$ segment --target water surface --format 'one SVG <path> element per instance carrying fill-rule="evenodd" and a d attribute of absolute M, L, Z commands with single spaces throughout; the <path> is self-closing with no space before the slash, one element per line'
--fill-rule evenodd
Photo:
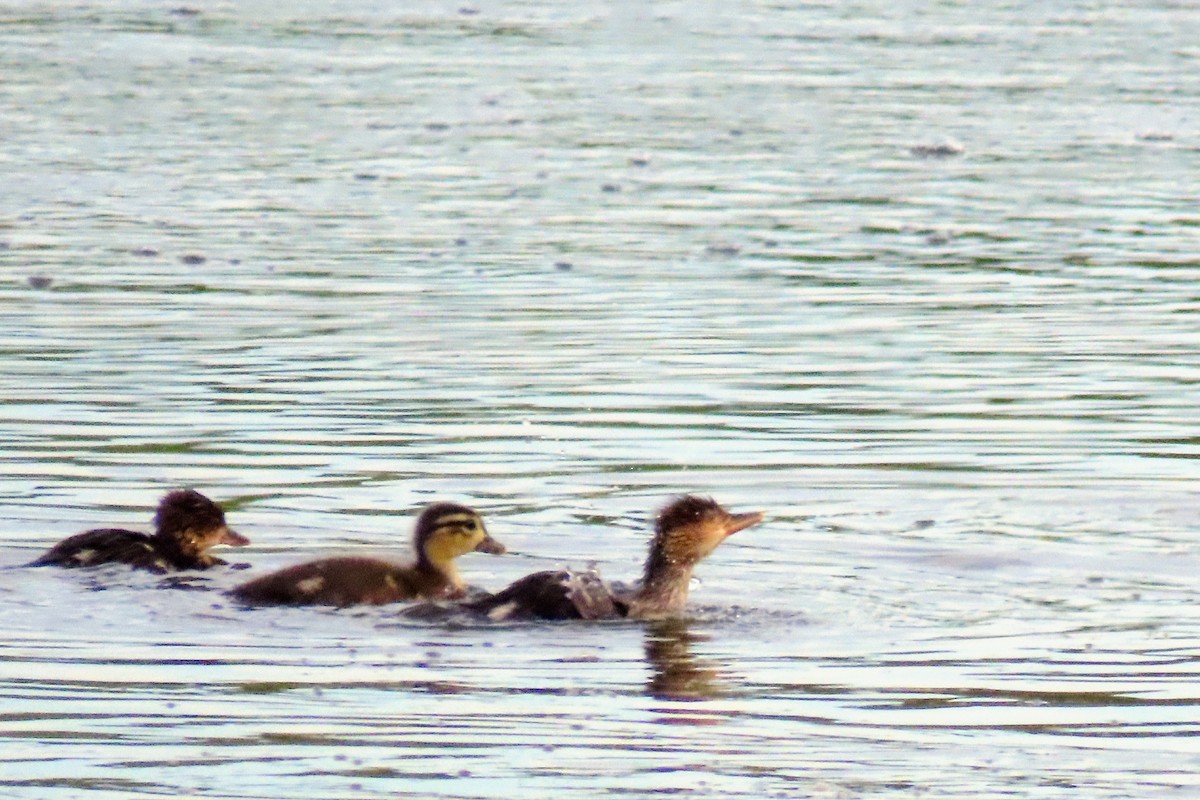
<path fill-rule="evenodd" d="M 234 555 L 250 569 L 203 574 L 186 589 L 120 570 L 0 572 L 0 787 L 18 797 L 577 797 L 679 794 L 722 797 L 1193 797 L 1199 789 L 1196 431 L 1200 302 L 1195 185 L 1200 72 L 1196 9 L 1182 2 L 1116 9 L 1089 2 L 1005 5 L 662 3 L 621 11 L 599 4 L 406 4 L 401 10 L 354 1 L 185 5 L 21 3 L 0 7 L 0 429 L 0 566 L 22 564 L 55 540 L 90 526 L 145 526 L 161 492 L 189 484 L 221 501 L 255 546 Z M 514 554 L 462 560 L 471 582 L 493 588 L 537 568 L 594 563 L 615 579 L 637 575 L 654 509 L 684 490 L 712 494 L 734 510 L 766 510 L 769 522 L 736 536 L 700 568 L 687 618 L 664 624 L 517 625 L 405 617 L 397 610 L 238 609 L 219 593 L 248 575 L 330 552 L 404 555 L 418 508 L 437 498 L 474 504 Z"/>

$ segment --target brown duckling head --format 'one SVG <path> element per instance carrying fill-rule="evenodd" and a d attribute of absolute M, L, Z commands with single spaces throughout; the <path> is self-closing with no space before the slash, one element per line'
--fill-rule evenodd
<path fill-rule="evenodd" d="M 712 553 L 729 535 L 759 523 L 764 518 L 761 512 L 733 514 L 727 511 L 711 498 L 688 495 L 673 500 L 659 513 L 646 565 L 645 579 L 648 583 L 652 577 L 665 570 L 680 567 L 692 567 Z"/>
<path fill-rule="evenodd" d="M 671 615 L 680 611 L 686 603 L 692 571 L 697 564 L 709 555 L 731 534 L 757 524 L 763 520 L 762 512 L 732 514 L 710 498 L 688 495 L 672 500 L 659 514 L 645 567 L 641 588 L 631 601 L 629 615 L 641 618 L 653 618 Z"/>
<path fill-rule="evenodd" d="M 490 536 L 479 514 L 471 508 L 461 505 L 445 502 L 432 504 L 424 510 L 417 520 L 414 536 L 414 545 L 417 552 L 418 564 L 425 566 L 432 566 L 451 575 L 455 574 L 452 565 L 453 559 L 471 552 L 483 552 L 493 554 L 502 554 L 506 552 L 505 546 Z"/>
<path fill-rule="evenodd" d="M 216 545 L 245 546 L 251 542 L 245 537 L 227 526 L 223 510 L 214 502 L 202 494 L 190 489 L 174 490 L 164 496 L 158 506 L 155 516 L 156 538 L 172 544 L 185 554 L 198 557 Z"/>

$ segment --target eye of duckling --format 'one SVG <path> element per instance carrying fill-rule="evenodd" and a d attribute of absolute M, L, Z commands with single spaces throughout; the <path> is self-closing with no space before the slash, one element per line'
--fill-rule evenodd
<path fill-rule="evenodd" d="M 460 536 L 470 536 L 475 534 L 480 528 L 480 523 L 473 519 L 448 519 L 437 526 L 440 529 L 447 535 Z"/>

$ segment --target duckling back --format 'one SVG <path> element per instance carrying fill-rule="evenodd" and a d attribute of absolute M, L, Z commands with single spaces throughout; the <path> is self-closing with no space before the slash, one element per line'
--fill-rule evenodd
<path fill-rule="evenodd" d="M 151 537 L 143 533 L 123 529 L 107 528 L 90 530 L 65 538 L 27 566 L 46 566 L 51 565 L 69 568 L 89 567 L 109 563 L 124 563 L 136 568 L 164 574 L 177 565 L 159 551 Z"/>
<path fill-rule="evenodd" d="M 383 560 L 361 557 L 337 557 L 308 562 L 280 570 L 247 582 L 229 591 L 233 597 L 251 604 L 284 605 L 325 605 L 343 607 L 360 604 L 379 605 L 421 597 L 432 599 L 442 596 L 449 587 L 435 576 Z"/>
<path fill-rule="evenodd" d="M 89 567 L 107 563 L 123 563 L 135 568 L 164 574 L 173 570 L 205 569 L 227 563 L 206 553 L 211 548 L 218 545 L 245 546 L 249 540 L 227 526 L 223 510 L 210 499 L 192 489 L 170 491 L 160 499 L 155 516 L 156 533 L 152 536 L 131 530 L 115 528 L 92 529 L 64 539 L 27 566 Z"/>
<path fill-rule="evenodd" d="M 464 605 L 468 609 L 486 615 L 493 620 L 534 619 L 557 620 L 622 618 L 626 612 L 624 604 L 615 598 L 609 586 L 603 582 L 595 571 L 556 570 L 534 573 L 521 578 L 497 593 Z"/>

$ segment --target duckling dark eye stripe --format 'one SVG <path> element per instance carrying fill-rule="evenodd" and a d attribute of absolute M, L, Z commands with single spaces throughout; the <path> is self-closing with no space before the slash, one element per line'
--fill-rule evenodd
<path fill-rule="evenodd" d="M 434 531 L 446 527 L 455 527 L 462 526 L 468 523 L 476 523 L 476 518 L 469 515 L 458 514 L 456 515 L 443 517 L 438 519 L 434 526 Z"/>

